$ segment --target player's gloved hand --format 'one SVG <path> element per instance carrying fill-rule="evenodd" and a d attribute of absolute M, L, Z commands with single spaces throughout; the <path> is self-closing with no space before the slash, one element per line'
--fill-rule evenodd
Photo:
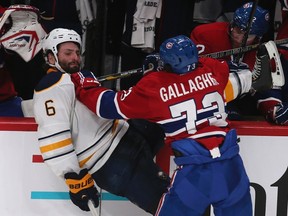
<path fill-rule="evenodd" d="M 237 72 L 242 70 L 246 70 L 248 69 L 249 71 L 249 67 L 246 63 L 242 62 L 237 63 L 232 61 L 227 61 L 228 67 L 229 65 L 230 73 L 232 72 L 237 73 Z"/>
<path fill-rule="evenodd" d="M 68 186 L 70 191 L 69 192 L 70 198 L 73 203 L 77 206 L 84 211 L 90 211 L 88 205 L 88 200 L 91 200 L 94 204 L 95 208 L 99 206 L 99 194 L 94 184 L 94 181 L 92 177 L 88 172 L 87 169 L 82 169 L 79 174 L 75 173 L 76 172 L 66 173 L 65 175 L 66 183 Z"/>
<path fill-rule="evenodd" d="M 163 63 L 161 59 L 160 58 L 159 53 L 153 53 L 155 54 L 150 54 L 146 56 L 143 62 L 142 68 L 143 72 L 143 75 L 147 74 L 149 72 L 154 71 L 158 71 L 163 70 Z"/>
<path fill-rule="evenodd" d="M 78 88 L 82 88 L 87 89 L 101 86 L 101 85 L 97 79 L 91 71 L 84 70 L 79 72 L 71 74 L 71 79 L 74 84 L 76 89 Z"/>
<path fill-rule="evenodd" d="M 269 120 L 279 125 L 288 125 L 288 104 L 287 102 L 283 102 L 274 106 L 273 110 L 270 111 L 268 115 L 268 120 Z"/>

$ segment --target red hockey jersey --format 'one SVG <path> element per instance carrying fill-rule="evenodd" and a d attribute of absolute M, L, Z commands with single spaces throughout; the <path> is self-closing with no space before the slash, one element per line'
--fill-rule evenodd
<path fill-rule="evenodd" d="M 226 119 L 227 115 L 225 111 L 224 89 L 228 81 L 229 69 L 227 64 L 211 58 L 201 58 L 196 69 L 188 73 L 181 75 L 163 71 L 150 73 L 146 75 L 133 87 L 127 90 L 116 92 L 110 90 L 102 87 L 87 89 L 81 88 L 76 90 L 77 96 L 88 108 L 99 116 L 113 119 L 122 118 L 127 119 L 136 118 L 145 119 L 160 124 L 164 130 L 167 143 L 184 138 L 193 138 L 210 150 L 220 145 L 225 137 L 227 131 L 228 131 Z"/>
<path fill-rule="evenodd" d="M 200 55 L 203 54 L 208 54 L 221 51 L 228 50 L 233 48 L 232 45 L 229 33 L 229 26 L 230 24 L 226 22 L 214 22 L 216 23 L 203 24 L 196 27 L 195 27 L 191 33 L 190 38 L 197 46 Z M 250 69 L 252 70 L 253 69 L 256 58 L 256 51 L 250 51 L 246 53 L 245 52 L 242 62 L 248 64 Z M 225 57 L 222 59 L 229 60 L 233 60 L 234 56 L 227 56 L 229 57 Z"/>

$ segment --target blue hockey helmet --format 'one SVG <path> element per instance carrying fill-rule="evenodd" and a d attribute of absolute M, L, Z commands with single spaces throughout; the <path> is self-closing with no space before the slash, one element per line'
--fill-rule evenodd
<path fill-rule="evenodd" d="M 259 6 L 257 6 L 253 19 L 251 27 L 249 34 L 254 35 L 258 37 L 262 37 L 268 30 L 269 26 L 269 12 Z M 237 9 L 234 13 L 233 19 L 231 24 L 238 27 L 242 30 L 244 31 L 247 29 L 249 21 L 251 11 L 252 11 L 253 4 L 254 3 L 250 2 L 245 4 L 241 7 Z"/>
<path fill-rule="evenodd" d="M 182 74 L 191 71 L 195 68 L 198 61 L 198 51 L 196 46 L 191 40 L 191 39 L 186 36 L 182 35 L 178 35 L 180 36 L 173 37 L 166 40 L 161 44 L 160 48 L 160 52 L 159 52 L 161 60 L 163 61 L 164 65 L 168 64 L 171 68 L 172 72 L 179 73 L 177 74 Z"/>

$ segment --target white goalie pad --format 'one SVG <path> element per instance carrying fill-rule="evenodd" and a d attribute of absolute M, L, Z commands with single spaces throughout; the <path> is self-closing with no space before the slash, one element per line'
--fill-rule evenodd
<path fill-rule="evenodd" d="M 41 41 L 45 37 L 46 33 L 42 26 L 38 21 L 39 17 L 39 11 L 37 8 L 27 5 L 11 5 L 4 13 L 0 20 L 0 30 L 4 33 L 0 35 L 0 42 L 5 49 L 13 51 L 20 55 L 23 60 L 27 62 L 34 58 L 37 53 L 42 49 Z"/>
<path fill-rule="evenodd" d="M 273 88 L 277 88 L 282 87 L 285 83 L 284 71 L 283 70 L 278 50 L 274 41 L 270 41 L 264 44 L 268 52 L 270 60 L 271 63 L 271 61 L 273 62 L 274 60 L 275 67 L 270 67 L 273 69 L 272 70 L 271 72 L 272 78 Z M 273 70 L 274 68 L 276 69 L 274 70 Z"/>

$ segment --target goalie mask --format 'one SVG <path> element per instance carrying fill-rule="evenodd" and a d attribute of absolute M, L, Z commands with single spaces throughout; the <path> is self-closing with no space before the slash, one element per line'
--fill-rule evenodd
<path fill-rule="evenodd" d="M 168 39 L 161 44 L 159 53 L 160 57 L 164 64 L 164 66 L 168 66 L 167 65 L 171 68 L 172 72 L 174 72 L 178 74 L 183 74 L 187 72 L 191 71 L 195 69 L 198 62 L 198 51 L 196 45 L 187 37 L 183 35 L 180 35 L 175 37 L 171 38 Z"/>
<path fill-rule="evenodd" d="M 21 56 L 22 59 L 27 62 L 34 58 L 37 53 L 41 50 L 41 41 L 46 34 L 43 28 L 39 22 L 39 11 L 37 8 L 27 5 L 11 5 L 3 14 L 0 20 L 0 42 L 5 49 L 13 51 Z"/>
<path fill-rule="evenodd" d="M 79 45 L 79 48 L 81 48 L 81 38 L 79 34 L 76 31 L 68 29 L 60 28 L 59 28 L 52 30 L 43 40 L 43 41 L 42 45 L 44 57 L 47 64 L 53 67 L 55 67 L 59 70 L 63 72 L 65 72 L 61 67 L 59 64 L 58 55 L 57 57 L 58 51 L 58 45 L 65 42 L 73 42 Z M 55 65 L 50 64 L 48 60 L 48 56 L 49 52 L 52 52 L 56 60 Z"/>
<path fill-rule="evenodd" d="M 255 35 L 260 38 L 268 31 L 269 25 L 269 12 L 261 7 L 257 6 L 255 12 L 251 26 L 251 28 L 249 34 L 251 35 Z M 246 31 L 247 27 L 248 27 L 251 11 L 252 11 L 253 3 L 250 2 L 243 5 L 243 6 L 239 8 L 235 11 L 231 25 L 232 28 L 236 26 L 242 30 L 242 31 Z"/>

